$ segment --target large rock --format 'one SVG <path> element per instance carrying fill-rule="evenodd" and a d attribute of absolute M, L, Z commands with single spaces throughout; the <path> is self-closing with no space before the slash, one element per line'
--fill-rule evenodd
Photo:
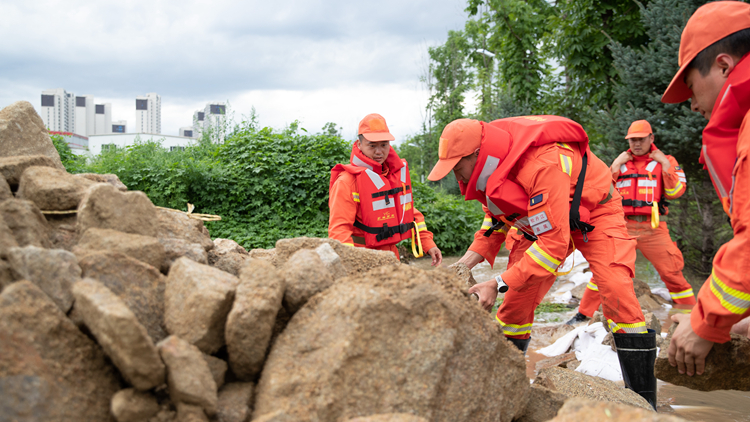
<path fill-rule="evenodd" d="M 350 419 L 346 422 L 428 422 L 427 419 L 412 414 L 406 413 L 389 413 L 391 414 L 370 415 L 372 416 L 357 417 Z"/>
<path fill-rule="evenodd" d="M 10 199 L 0 203 L 0 212 L 7 226 L 10 230 L 19 246 L 24 246 L 31 245 L 45 248 L 49 248 L 51 244 L 48 235 L 50 228 L 45 218 L 39 209 L 33 202 L 24 200 L 14 199 Z"/>
<path fill-rule="evenodd" d="M 77 217 L 76 214 L 46 214 L 45 217 L 50 227 L 49 238 L 52 248 L 57 249 L 63 249 L 71 252 L 77 241 L 76 226 Z"/>
<path fill-rule="evenodd" d="M 172 335 L 160 342 L 158 346 L 160 355 L 167 368 L 167 377 L 170 397 L 174 403 L 183 403 L 199 406 L 209 415 L 216 414 L 218 401 L 217 388 L 208 365 L 204 359 L 202 353 L 194 346 L 179 337 Z"/>
<path fill-rule="evenodd" d="M 324 265 L 319 256 L 314 250 L 303 249 L 296 252 L 287 260 L 282 271 L 282 275 L 286 282 L 286 289 L 284 295 L 284 306 L 290 314 L 294 314 L 313 296 L 329 288 L 334 282 L 332 275 Z"/>
<path fill-rule="evenodd" d="M 651 410 L 636 408 L 631 406 L 582 398 L 572 398 L 566 401 L 555 417 L 549 422 L 598 422 L 602 421 L 615 422 L 630 422 L 634 421 L 649 422 L 686 422 L 686 420 L 676 416 L 656 413 Z"/>
<path fill-rule="evenodd" d="M 253 392 L 253 383 L 230 383 L 224 386 L 218 393 L 218 405 L 217 422 L 248 422 L 251 415 L 251 408 L 250 408 Z"/>
<path fill-rule="evenodd" d="M 127 233 L 109 229 L 89 228 L 80 239 L 74 250 L 79 249 L 84 250 L 101 252 L 105 251 L 122 253 L 156 268 L 160 268 L 165 259 L 165 253 L 164 248 L 156 237 Z"/>
<path fill-rule="evenodd" d="M 0 216 L 0 258 L 6 258 L 8 253 L 10 249 L 18 246 L 18 244 L 13 233 L 5 222 L 5 221 L 1 213 Z"/>
<path fill-rule="evenodd" d="M 228 253 L 221 255 L 216 255 L 212 249 L 208 253 L 208 262 L 211 266 L 236 276 L 239 276 L 240 269 L 244 266 L 248 258 L 248 254 L 232 253 Z"/>
<path fill-rule="evenodd" d="M 112 414 L 118 422 L 142 422 L 147 420 L 159 412 L 160 408 L 156 398 L 150 393 L 139 391 L 133 388 L 128 388 L 118 392 L 112 397 L 111 408 Z"/>
<path fill-rule="evenodd" d="M 184 239 L 170 238 L 161 238 L 159 241 L 164 249 L 165 254 L 165 258 L 161 266 L 162 272 L 167 273 L 169 269 L 176 260 L 183 256 L 196 262 L 206 265 L 208 264 L 208 255 L 205 249 L 199 244 L 190 242 Z"/>
<path fill-rule="evenodd" d="M 404 265 L 391 265 L 373 270 L 359 278 L 349 277 L 314 297 L 296 313 L 271 349 L 256 390 L 254 418 L 278 411 L 293 416 L 299 421 L 338 420 L 384 413 L 413 413 L 430 420 L 459 421 L 510 421 L 521 413 L 527 401 L 529 385 L 523 356 L 502 334 L 497 324 L 483 311 L 468 301 L 452 272 L 440 269 L 428 272 Z"/>
<path fill-rule="evenodd" d="M 291 239 L 281 239 L 277 241 L 275 251 L 275 264 L 278 266 L 283 266 L 289 257 L 297 251 L 301 249 L 315 249 L 323 243 L 328 243 L 341 258 L 344 265 L 350 275 L 355 275 L 364 273 L 372 269 L 392 264 L 396 264 L 400 262 L 392 252 L 372 250 L 364 248 L 347 246 L 338 241 L 333 239 L 300 237 Z"/>
<path fill-rule="evenodd" d="M 678 368 L 670 365 L 668 359 L 668 350 L 674 331 L 679 324 L 673 324 L 656 360 L 655 369 L 655 374 L 657 378 L 670 383 L 701 391 L 728 390 L 750 391 L 750 339 L 744 336 L 736 334 L 731 334 L 731 341 L 721 344 L 715 343 L 705 360 L 705 370 L 703 374 L 690 376 L 678 373 Z"/>
<path fill-rule="evenodd" d="M 218 256 L 225 255 L 231 253 L 237 253 L 247 255 L 248 253 L 246 249 L 238 244 L 236 241 L 229 239 L 218 238 L 213 240 L 214 246 L 212 249 L 213 253 Z"/>
<path fill-rule="evenodd" d="M 148 390 L 164 383 L 165 369 L 153 342 L 147 332 L 124 302 L 101 283 L 93 279 L 88 278 L 76 283 L 73 287 L 77 310 L 90 331 L 126 380 L 133 386 L 140 390 Z"/>
<path fill-rule="evenodd" d="M 193 405 L 181 402 L 176 404 L 177 411 L 177 415 L 173 422 L 209 422 L 209 419 L 201 406 Z"/>
<path fill-rule="evenodd" d="M 252 259 L 261 259 L 269 262 L 276 265 L 276 254 L 275 247 L 271 249 L 253 249 L 248 252 L 248 257 Z"/>
<path fill-rule="evenodd" d="M 220 270 L 197 263 L 184 257 L 179 259 L 172 265 L 166 281 L 165 302 L 165 321 L 168 332 L 176 335 L 194 345 L 207 354 L 213 354 L 225 344 L 225 326 L 227 315 L 231 309 L 236 287 L 239 281 L 237 277 Z"/>
<path fill-rule="evenodd" d="M 477 284 L 470 269 L 465 263 L 457 262 L 447 267 L 453 270 L 456 275 L 466 288 L 467 289 Z"/>
<path fill-rule="evenodd" d="M 558 392 L 568 397 L 580 397 L 593 400 L 620 403 L 653 411 L 649 403 L 635 392 L 618 385 L 611 381 L 558 367 L 551 367 L 540 370 L 533 384 Z"/>
<path fill-rule="evenodd" d="M 159 228 L 157 237 L 160 239 L 176 238 L 186 240 L 191 243 L 198 243 L 207 251 L 211 250 L 214 246 L 209 234 L 202 221 L 188 217 L 186 214 L 178 211 L 159 208 L 157 214 Z"/>
<path fill-rule="evenodd" d="M 0 157 L 43 155 L 49 157 L 57 168 L 64 169 L 59 155 L 50 138 L 43 121 L 29 102 L 25 101 L 19 101 L 0 110 Z"/>
<path fill-rule="evenodd" d="M 11 269 L 9 264 L 4 260 L 0 259 L 0 293 L 6 287 L 17 280 L 13 277 L 13 273 Z"/>
<path fill-rule="evenodd" d="M 256 259 L 251 261 L 242 270 L 240 276 L 240 282 L 236 290 L 234 303 L 226 321 L 226 339 L 229 362 L 233 373 L 241 380 L 252 380 L 260 373 L 273 331 L 278 312 L 282 305 L 285 287 L 285 281 L 279 274 L 273 265 L 265 261 Z"/>
<path fill-rule="evenodd" d="M 80 178 L 91 181 L 97 183 L 107 183 L 114 186 L 119 190 L 123 192 L 128 190 L 127 186 L 121 182 L 117 175 L 113 174 L 107 174 L 85 173 L 81 173 L 79 174 L 75 174 L 74 177 Z"/>
<path fill-rule="evenodd" d="M 34 166 L 45 166 L 60 169 L 50 157 L 39 155 L 32 155 L 30 156 L 22 156 L 0 157 L 0 173 L 12 189 L 17 189 L 22 175 L 27 168 Z"/>
<path fill-rule="evenodd" d="M 87 189 L 95 183 L 89 180 L 75 177 L 63 170 L 44 166 L 33 166 L 28 168 L 23 172 L 16 197 L 32 201 L 42 210 L 76 210 Z"/>
<path fill-rule="evenodd" d="M 77 232 L 82 235 L 90 228 L 112 229 L 127 233 L 139 234 L 147 236 L 153 236 L 159 228 L 157 217 L 156 208 L 144 193 L 139 191 L 127 192 L 121 192 L 112 185 L 104 184 L 95 184 L 88 189 L 86 196 L 82 199 L 78 209 Z"/>
<path fill-rule="evenodd" d="M 221 359 L 207 354 L 203 354 L 204 359 L 208 365 L 213 378 L 216 384 L 217 388 L 221 388 L 224 385 L 226 373 L 228 369 L 228 363 Z"/>
<path fill-rule="evenodd" d="M 340 257 L 328 243 L 323 243 L 315 249 L 321 260 L 324 265 L 335 280 L 348 276 L 348 272 L 344 266 Z"/>
<path fill-rule="evenodd" d="M 71 291 L 73 284 L 81 278 L 82 271 L 77 262 L 76 256 L 65 250 L 51 250 L 30 246 L 22 248 L 11 248 L 8 254 L 8 262 L 15 279 L 23 279 L 31 281 L 47 294 L 65 314 L 69 311 L 73 303 L 73 296 Z"/>
<path fill-rule="evenodd" d="M 267 413 L 258 417 L 257 416 L 252 419 L 253 422 L 297 422 L 298 419 L 289 415 L 281 410 L 271 412 Z"/>
<path fill-rule="evenodd" d="M 12 193 L 9 185 L 4 177 L 0 174 L 0 202 L 9 199 L 13 198 L 13 193 Z"/>
<path fill-rule="evenodd" d="M 114 421 L 110 414 L 110 397 L 121 388 L 116 371 L 103 354 L 100 347 L 80 331 L 38 287 L 26 280 L 7 286 L 0 295 L 0 419 L 10 421 L 30 421 L 63 422 L 72 421 L 91 422 Z"/>
<path fill-rule="evenodd" d="M 554 356 L 541 360 L 537 361 L 535 365 L 535 373 L 539 374 L 538 373 L 542 370 L 546 368 L 558 366 L 563 367 L 567 367 L 567 363 L 577 360 L 575 352 L 570 352 L 555 356 Z"/>
<path fill-rule="evenodd" d="M 146 329 L 152 339 L 156 343 L 167 336 L 164 320 L 164 293 L 166 285 L 166 279 L 157 269 L 142 262 L 122 254 L 109 252 L 89 253 L 78 260 L 82 271 L 82 276 L 95 279 L 103 284 L 121 299 L 136 316 L 138 320 Z"/>
<path fill-rule="evenodd" d="M 534 384 L 531 387 L 528 403 L 522 415 L 513 421 L 518 422 L 540 422 L 547 421 L 555 417 L 558 411 L 564 404 L 567 397 L 562 394 Z"/>

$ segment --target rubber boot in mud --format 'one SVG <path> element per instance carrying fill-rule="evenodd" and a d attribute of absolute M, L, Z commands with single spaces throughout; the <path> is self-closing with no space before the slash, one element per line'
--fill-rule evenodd
<path fill-rule="evenodd" d="M 648 333 L 641 334 L 615 333 L 613 335 L 625 385 L 648 401 L 651 406 L 656 410 L 657 390 L 657 382 L 654 373 L 654 367 L 657 354 L 655 331 L 649 328 Z"/>
<path fill-rule="evenodd" d="M 507 337 L 506 338 L 514 344 L 517 348 L 523 352 L 523 353 L 525 357 L 530 342 L 530 338 L 526 339 L 518 339 Z"/>

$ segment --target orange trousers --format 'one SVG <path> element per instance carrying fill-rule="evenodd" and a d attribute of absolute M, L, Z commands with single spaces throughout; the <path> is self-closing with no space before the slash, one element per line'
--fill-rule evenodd
<path fill-rule="evenodd" d="M 632 281 L 635 259 L 635 241 L 629 236 L 624 222 L 620 201 L 614 200 L 596 208 L 591 215 L 591 224 L 597 228 L 588 234 L 588 242 L 585 243 L 579 230 L 571 233 L 572 242 L 588 261 L 594 276 L 600 279 L 599 292 L 603 301 L 603 312 L 613 332 L 642 333 L 646 332 L 643 314 L 634 292 Z M 551 273 L 547 279 L 521 292 L 509 290 L 505 295 L 496 317 L 501 326 L 506 337 L 521 339 L 529 339 L 534 319 L 534 311 L 549 290 L 557 276 Z M 521 236 L 515 238 L 509 258 L 508 269 L 520 261 L 523 255 L 533 242 Z"/>
<path fill-rule="evenodd" d="M 680 250 L 671 239 L 666 221 L 661 221 L 658 229 L 653 229 L 649 222 L 639 222 L 627 219 L 628 234 L 635 237 L 637 242 L 636 247 L 652 264 L 666 285 L 675 304 L 695 305 L 696 301 L 692 288 L 683 275 L 684 260 Z M 599 282 L 595 274 L 585 292 L 580 304 L 579 313 L 591 317 L 599 307 L 600 299 L 597 289 Z"/>

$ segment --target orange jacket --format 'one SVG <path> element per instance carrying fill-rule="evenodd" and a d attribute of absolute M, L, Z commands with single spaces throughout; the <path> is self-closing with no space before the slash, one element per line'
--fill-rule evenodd
<path fill-rule="evenodd" d="M 329 205 L 330 211 L 328 232 L 329 238 L 335 239 L 350 246 L 365 247 L 364 232 L 354 226 L 355 219 L 363 222 L 363 215 L 358 202 L 356 202 L 353 194 L 359 193 L 355 176 L 347 172 L 341 172 L 337 179 L 331 184 L 329 192 Z M 423 249 L 425 253 L 436 245 L 433 240 L 433 234 L 427 230 L 424 216 L 414 207 L 414 221 L 419 229 L 419 234 Z M 373 248 L 379 250 L 390 250 L 398 257 L 396 245 L 386 245 Z M 387 166 L 383 166 L 383 175 L 387 176 L 389 170 Z M 391 150 L 391 154 L 395 154 L 395 151 Z M 354 148 L 358 148 L 355 143 Z"/>

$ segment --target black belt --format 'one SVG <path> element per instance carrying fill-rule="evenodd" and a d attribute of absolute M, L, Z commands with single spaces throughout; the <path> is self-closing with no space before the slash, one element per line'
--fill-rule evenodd
<path fill-rule="evenodd" d="M 401 188 L 394 188 L 389 190 L 378 192 L 372 194 L 372 198 L 379 198 L 377 197 L 385 196 L 385 201 L 386 205 L 390 204 L 389 198 L 387 197 L 391 196 L 394 196 L 400 193 L 410 190 L 410 186 L 406 185 L 405 187 Z"/>
<path fill-rule="evenodd" d="M 628 174 L 626 175 L 622 175 L 618 176 L 617 180 L 633 178 L 647 178 L 650 176 L 646 174 Z"/>
<path fill-rule="evenodd" d="M 638 200 L 624 199 L 622 200 L 622 204 L 623 206 L 644 207 L 651 207 L 653 203 L 650 203 L 646 201 Z"/>
<path fill-rule="evenodd" d="M 379 241 L 390 238 L 396 234 L 401 234 L 405 233 L 414 227 L 414 222 L 407 223 L 394 226 L 389 226 L 385 222 L 382 227 L 373 227 L 367 226 L 355 219 L 354 226 L 367 233 L 376 235 L 376 241 Z"/>

